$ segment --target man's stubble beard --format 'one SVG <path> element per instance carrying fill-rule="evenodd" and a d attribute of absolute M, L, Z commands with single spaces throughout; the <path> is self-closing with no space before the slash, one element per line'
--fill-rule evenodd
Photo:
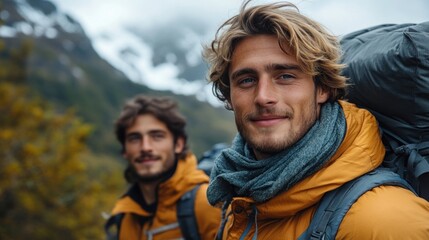
<path fill-rule="evenodd" d="M 154 183 L 165 180 L 172 176 L 176 169 L 178 160 L 176 156 L 175 163 L 169 168 L 164 171 L 154 175 L 148 176 L 143 176 L 139 175 L 133 165 L 129 164 L 128 165 L 126 169 L 124 174 L 126 179 L 128 183 L 134 183 L 134 182 L 147 184 Z"/>
<path fill-rule="evenodd" d="M 290 147 L 300 140 L 309 130 L 314 124 L 317 119 L 317 106 L 316 99 L 313 99 L 313 102 L 311 103 L 306 111 L 312 113 L 308 116 L 303 118 L 303 122 L 300 128 L 295 130 L 291 129 L 289 130 L 288 137 L 284 137 L 280 139 L 272 139 L 266 140 L 264 137 L 260 138 L 261 135 L 267 134 L 271 134 L 273 130 L 269 129 L 268 128 L 264 134 L 264 130 L 257 130 L 261 132 L 259 132 L 258 136 L 252 135 L 244 126 L 249 120 L 250 116 L 245 116 L 243 122 L 235 119 L 238 132 L 239 132 L 250 148 L 264 154 L 269 155 L 273 155 L 282 151 Z M 288 117 L 290 122 L 293 120 L 295 116 L 294 113 L 286 110 L 282 115 Z M 260 108 L 256 111 L 259 113 L 265 112 L 266 113 L 270 113 L 274 110 Z M 258 142 L 258 138 L 264 140 Z"/>

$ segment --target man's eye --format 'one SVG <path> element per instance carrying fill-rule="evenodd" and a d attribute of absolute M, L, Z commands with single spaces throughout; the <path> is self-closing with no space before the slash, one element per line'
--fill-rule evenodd
<path fill-rule="evenodd" d="M 280 80 L 289 80 L 295 78 L 295 77 L 294 75 L 285 73 L 286 74 L 281 74 L 279 77 Z"/>
<path fill-rule="evenodd" d="M 127 139 L 128 142 L 133 143 L 139 141 L 140 141 L 140 137 L 138 136 L 129 136 Z"/>
<path fill-rule="evenodd" d="M 294 78 L 294 76 L 290 74 L 281 74 L 279 77 L 280 79 L 287 80 Z"/>
<path fill-rule="evenodd" d="M 151 135 L 153 139 L 158 140 L 164 139 L 164 134 L 155 134 Z"/>
<path fill-rule="evenodd" d="M 248 77 L 249 78 L 244 78 L 238 81 L 238 84 L 241 85 L 248 85 L 254 82 L 255 80 L 254 78 Z"/>

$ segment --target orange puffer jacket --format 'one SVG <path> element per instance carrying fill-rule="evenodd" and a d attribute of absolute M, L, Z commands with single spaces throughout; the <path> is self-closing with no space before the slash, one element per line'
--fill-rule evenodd
<path fill-rule="evenodd" d="M 252 199 L 241 197 L 234 198 L 227 212 L 228 219 L 223 234 L 223 239 L 233 240 L 238 239 L 255 239 L 256 236 L 258 240 L 296 239 L 307 229 L 318 204 L 324 194 L 374 169 L 380 165 L 386 151 L 381 141 L 376 120 L 368 111 L 360 109 L 349 103 L 341 101 L 341 105 L 345 113 L 347 125 L 347 132 L 342 144 L 326 166 L 314 174 L 299 182 L 287 191 L 283 192 L 264 203 L 254 203 Z M 367 240 L 376 239 L 429 239 L 429 203 L 423 199 L 416 196 L 408 190 L 393 186 L 380 186 L 364 194 L 349 210 L 339 228 L 336 239 L 363 239 Z"/>
<path fill-rule="evenodd" d="M 187 157 L 178 161 L 177 169 L 171 178 L 159 185 L 157 197 L 157 208 L 154 216 L 143 209 L 130 197 L 126 195 L 118 200 L 112 212 L 112 217 L 119 214 L 123 215 L 120 226 L 119 239 L 124 240 L 138 240 L 151 239 L 155 240 L 176 239 L 182 238 L 181 230 L 178 225 L 176 206 L 177 202 L 183 194 L 194 188 L 196 185 L 201 184 L 196 194 L 195 203 L 195 214 L 201 239 L 205 240 L 214 239 L 220 223 L 221 214 L 220 209 L 210 206 L 207 199 L 206 194 L 209 178 L 203 171 L 197 169 L 197 162 L 194 155 L 188 153 Z M 144 223 L 141 227 L 142 218 Z"/>

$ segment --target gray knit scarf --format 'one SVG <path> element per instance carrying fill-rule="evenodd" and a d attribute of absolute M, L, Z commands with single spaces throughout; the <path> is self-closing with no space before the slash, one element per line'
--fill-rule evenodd
<path fill-rule="evenodd" d="M 210 204 L 214 205 L 220 202 L 227 204 L 236 196 L 252 198 L 255 202 L 263 202 L 268 200 L 275 196 L 280 192 L 288 190 L 296 183 L 320 169 L 332 156 L 336 151 L 341 143 L 345 134 L 346 126 L 345 118 L 342 110 L 338 102 L 324 103 L 321 109 L 320 117 L 304 136 L 292 146 L 269 158 L 259 161 L 255 159 L 251 149 L 248 146 L 240 134 L 236 136 L 232 144 L 231 148 L 225 149 L 215 161 L 211 174 L 211 180 L 207 192 L 207 196 Z"/>

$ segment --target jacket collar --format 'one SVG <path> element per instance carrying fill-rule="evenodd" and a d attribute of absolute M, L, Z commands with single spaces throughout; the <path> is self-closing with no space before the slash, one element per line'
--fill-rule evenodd
<path fill-rule="evenodd" d="M 366 110 L 358 108 L 354 105 L 341 100 L 340 103 L 346 116 L 347 131 L 344 139 L 338 150 L 325 166 L 320 170 L 314 174 L 299 182 L 287 191 L 282 193 L 263 203 L 257 204 L 259 218 L 284 218 L 290 216 L 294 216 L 299 212 L 318 203 L 325 193 L 334 189 L 349 181 L 362 175 L 376 168 L 382 163 L 385 152 L 375 117 Z M 241 198 L 238 200 L 243 200 L 249 202 L 253 202 L 251 199 Z"/>

